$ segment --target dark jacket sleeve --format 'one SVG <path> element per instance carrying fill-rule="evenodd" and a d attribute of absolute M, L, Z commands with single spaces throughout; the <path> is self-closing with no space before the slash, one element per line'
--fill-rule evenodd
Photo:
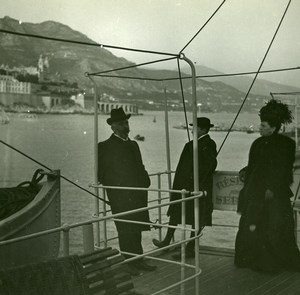
<path fill-rule="evenodd" d="M 136 152 L 137 158 L 138 156 L 137 162 L 139 166 L 140 173 L 139 174 L 139 182 L 142 188 L 143 187 L 149 187 L 151 183 L 151 181 L 147 171 L 146 170 L 144 165 L 142 159 L 141 153 L 138 145 L 137 142 L 133 141 L 132 142 L 134 145 Z"/>
<path fill-rule="evenodd" d="M 210 139 L 207 142 L 204 146 L 199 149 L 199 178 L 200 182 L 199 183 L 200 189 L 206 189 L 204 188 L 206 187 L 202 188 L 202 185 L 206 186 L 205 185 L 206 181 L 211 177 L 217 166 L 217 156 L 216 145 L 214 141 Z"/>

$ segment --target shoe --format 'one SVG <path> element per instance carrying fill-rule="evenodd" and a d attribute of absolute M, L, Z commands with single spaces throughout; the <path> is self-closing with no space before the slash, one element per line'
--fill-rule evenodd
<path fill-rule="evenodd" d="M 194 258 L 195 256 L 195 252 L 193 251 L 186 251 L 185 256 L 185 258 Z M 176 253 L 172 255 L 172 259 L 173 258 L 176 260 L 181 260 L 181 252 L 177 253 Z"/>
<path fill-rule="evenodd" d="M 142 270 L 149 271 L 153 271 L 157 269 L 157 267 L 158 266 L 152 265 L 147 264 L 144 260 L 139 260 L 141 261 L 136 261 L 136 263 L 134 265 L 137 269 Z"/>
<path fill-rule="evenodd" d="M 133 276 L 138 276 L 142 273 L 132 264 L 125 264 L 124 267 L 125 272 L 126 272 Z"/>
<path fill-rule="evenodd" d="M 152 242 L 156 247 L 161 248 L 165 247 L 169 245 L 170 244 L 164 241 L 165 240 L 160 241 L 156 239 L 152 239 Z"/>

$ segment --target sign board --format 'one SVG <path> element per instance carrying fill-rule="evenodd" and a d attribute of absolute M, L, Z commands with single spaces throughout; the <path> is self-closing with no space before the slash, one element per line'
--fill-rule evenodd
<path fill-rule="evenodd" d="M 230 171 L 218 171 L 214 174 L 213 187 L 213 196 L 214 210 L 233 211 L 237 210 L 238 199 L 239 193 L 242 187 L 243 187 L 243 183 L 240 181 L 238 172 Z"/>

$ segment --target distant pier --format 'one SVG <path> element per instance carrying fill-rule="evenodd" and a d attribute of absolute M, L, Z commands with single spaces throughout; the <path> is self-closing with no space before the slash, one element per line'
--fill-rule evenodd
<path fill-rule="evenodd" d="M 138 112 L 138 108 L 137 105 L 128 103 L 120 103 L 102 102 L 98 102 L 98 110 L 102 113 L 108 114 L 110 113 L 112 109 L 120 108 L 121 107 L 124 109 L 125 113 L 136 114 L 137 116 Z"/>

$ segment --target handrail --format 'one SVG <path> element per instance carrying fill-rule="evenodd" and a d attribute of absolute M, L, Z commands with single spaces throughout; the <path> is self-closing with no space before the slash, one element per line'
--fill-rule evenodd
<path fill-rule="evenodd" d="M 147 191 L 159 192 L 174 193 L 181 193 L 184 191 L 186 194 L 193 193 L 185 190 L 177 190 L 159 189 L 151 188 L 133 187 L 129 187 L 113 186 L 109 186 L 98 184 L 91 184 L 88 186 L 96 188 L 101 188 L 119 190 L 130 190 Z"/>
<path fill-rule="evenodd" d="M 168 202 L 163 204 L 159 204 L 119 213 L 106 216 L 69 225 L 65 225 L 60 227 L 16 238 L 0 242 L 0 247 L 5 245 L 22 241 L 56 232 L 63 232 L 63 255 L 65 256 L 69 255 L 69 233 L 71 229 L 86 225 L 92 224 L 94 223 L 99 224 L 99 222 L 109 220 L 116 220 L 126 222 L 151 225 L 153 223 L 147 222 L 143 222 L 128 220 L 117 219 L 116 217 L 119 217 L 133 213 L 159 208 L 172 204 L 181 203 L 185 204 L 186 201 L 198 199 L 204 196 L 206 192 L 199 192 L 198 195 L 192 196 L 185 198 L 184 196 L 190 192 L 183 190 L 171 190 L 174 192 L 178 192 L 182 194 L 182 199 Z M 169 286 L 163 290 L 168 290 L 173 288 L 181 284 L 181 290 L 184 290 L 184 283 L 189 280 L 193 279 L 201 274 L 201 270 L 191 265 L 185 263 L 185 259 L 184 254 L 181 263 L 167 260 L 163 260 L 167 262 L 181 265 L 181 278 L 183 279 L 175 284 Z M 163 250 L 164 249 L 155 249 L 145 253 L 141 255 L 130 254 L 135 257 L 126 260 L 126 262 L 138 259 L 142 257 L 146 257 L 150 259 L 156 259 L 148 255 L 154 254 Z M 202 235 L 195 233 L 194 237 L 182 240 L 169 246 L 179 245 L 183 245 L 184 250 L 184 243 L 194 240 L 196 241 Z M 195 274 L 185 279 L 185 267 L 190 267 L 195 268 Z M 161 227 L 172 227 L 183 230 L 183 232 L 188 231 L 195 231 L 185 227 L 185 221 L 183 223 L 183 227 L 177 226 L 172 226 L 161 224 L 158 225 Z M 185 214 L 184 205 L 183 206 L 182 215 L 183 220 L 185 220 Z M 159 294 L 163 292 L 162 290 L 155 293 Z M 134 189 L 146 190 L 143 188 L 136 188 Z M 129 189 L 128 187 L 124 188 L 118 188 L 119 189 Z M 167 190 L 161 190 L 163 191 L 170 192 Z M 159 191 L 155 189 L 151 190 L 157 191 Z M 124 254 L 126 252 L 120 252 Z M 125 262 L 121 262 L 121 264 Z M 150 190 L 152 189 L 145 189 Z"/>
<path fill-rule="evenodd" d="M 25 236 L 4 241 L 0 241 L 0 246 L 32 238 L 55 232 L 70 230 L 70 229 L 89 224 L 99 222 L 117 217 L 149 210 L 157 208 L 166 206 L 171 204 L 175 204 L 191 200 L 193 200 L 202 196 L 202 192 L 201 194 L 194 196 L 189 197 L 184 199 L 185 200 L 180 199 L 180 200 L 171 201 L 167 203 L 146 207 L 141 208 L 127 211 L 111 215 L 88 220 L 68 225 L 66 225 L 48 230 L 32 234 Z M 173 226 L 165 225 L 162 224 L 158 226 L 167 227 L 171 227 Z M 179 226 L 178 226 L 174 228 L 182 229 L 184 229 Z M 150 225 L 153 223 L 146 223 Z"/>

